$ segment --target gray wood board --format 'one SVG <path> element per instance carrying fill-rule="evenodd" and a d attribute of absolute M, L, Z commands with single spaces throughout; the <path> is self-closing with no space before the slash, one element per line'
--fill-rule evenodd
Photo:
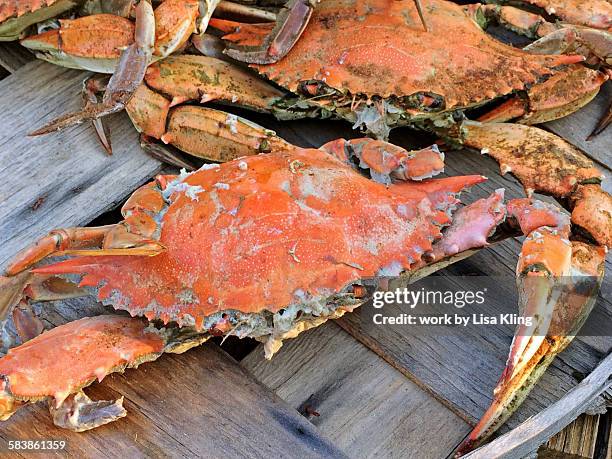
<path fill-rule="evenodd" d="M 364 346 L 356 341 L 334 323 L 330 322 L 304 333 L 294 340 L 287 340 L 277 355 L 270 362 L 264 359 L 261 346 L 240 362 L 260 381 L 272 389 L 292 406 L 306 415 L 310 412 L 309 419 L 337 445 L 353 457 L 364 457 L 437 459 L 446 456 L 469 431 L 469 425 Z"/>
<path fill-rule="evenodd" d="M 584 457 L 590 458 L 594 458 L 601 415 L 593 415 L 583 414 L 574 421 L 563 430 L 551 438 L 541 450 L 548 450 L 562 452 L 568 454 L 573 454 Z"/>
<path fill-rule="evenodd" d="M 86 74 L 37 61 L 26 65 L 10 76 L 0 82 L 0 92 L 6 97 L 0 117 L 0 237 L 0 268 L 19 250 L 55 228 L 86 224 L 105 211 L 117 205 L 136 188 L 160 171 L 160 163 L 140 150 L 137 133 L 125 114 L 112 117 L 110 124 L 115 153 L 108 157 L 99 144 L 91 125 L 86 124 L 44 137 L 30 138 L 27 133 L 65 111 L 77 109 L 81 105 L 80 89 Z"/>
<path fill-rule="evenodd" d="M 4 457 L 31 457 L 31 453 L 7 454 L 8 440 L 66 440 L 67 450 L 57 452 L 57 456 L 98 458 L 115 457 L 207 457 L 211 458 L 330 457 L 347 457 L 337 447 L 294 409 L 254 379 L 229 356 L 213 344 L 206 344 L 183 354 L 162 356 L 158 361 L 144 364 L 136 370 L 129 370 L 123 375 L 112 375 L 86 391 L 95 399 L 113 399 L 125 395 L 124 405 L 128 412 L 127 417 L 88 432 L 76 433 L 57 428 L 51 422 L 48 410 L 44 404 L 31 405 L 18 412 L 0 428 L 0 454 Z"/>
<path fill-rule="evenodd" d="M 11 73 L 15 72 L 24 65 L 35 60 L 35 56 L 17 42 L 5 42 L 0 44 L 0 66 L 1 66 Z"/>

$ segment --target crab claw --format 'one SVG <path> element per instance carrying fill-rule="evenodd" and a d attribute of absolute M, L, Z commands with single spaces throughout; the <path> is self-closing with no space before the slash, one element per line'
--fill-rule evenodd
<path fill-rule="evenodd" d="M 546 131 L 535 127 L 509 123 L 484 123 L 464 121 L 461 126 L 462 141 L 465 145 L 479 150 L 484 154 L 491 156 L 499 163 L 502 174 L 510 172 L 518 178 L 528 195 L 538 192 L 559 197 L 569 197 L 578 184 L 599 183 L 603 178 L 601 173 L 589 159 L 578 149 L 564 140 Z"/>
<path fill-rule="evenodd" d="M 612 196 L 606 192 L 597 184 L 585 184 L 577 187 L 571 198 L 573 207 L 571 217 L 572 223 L 585 230 L 598 244 L 608 248 L 612 248 Z"/>
<path fill-rule="evenodd" d="M 534 127 L 501 123 L 482 123 L 466 121 L 461 125 L 462 143 L 495 158 L 500 165 L 503 173 L 512 172 L 524 186 L 528 195 L 539 192 L 554 196 L 569 206 L 572 211 L 571 217 L 553 206 L 528 199 L 514 199 L 507 204 L 507 225 L 512 231 L 526 236 L 517 267 L 517 284 L 519 292 L 519 311 L 523 318 L 515 333 L 505 369 L 495 390 L 492 405 L 459 449 L 460 455 L 477 446 L 500 427 L 527 395 L 556 355 L 568 345 L 592 309 L 602 280 L 605 254 L 612 238 L 612 197 L 600 187 L 602 175 L 591 161 L 578 149 L 550 133 Z M 587 239 L 600 245 L 592 245 L 570 240 L 570 232 L 578 227 L 586 232 Z"/>
<path fill-rule="evenodd" d="M 290 0 L 277 16 L 276 26 L 271 29 L 267 35 L 260 35 L 252 45 L 238 45 L 230 44 L 225 51 L 230 57 L 243 62 L 261 64 L 269 64 L 277 62 L 288 53 L 304 31 L 313 12 L 315 4 L 313 0 Z M 257 24 L 255 28 L 247 26 L 247 29 L 257 29 Z M 241 32 L 242 36 L 249 31 Z M 211 25 L 215 27 L 212 20 Z"/>
<path fill-rule="evenodd" d="M 535 54 L 578 54 L 583 56 L 587 62 L 592 64 L 600 62 L 608 66 L 612 65 L 612 34 L 608 31 L 565 25 L 561 28 L 557 29 L 525 47 L 524 50 Z"/>
<path fill-rule="evenodd" d="M 532 323 L 519 325 L 512 344 L 507 364 L 498 386 L 503 382 L 510 380 L 523 369 L 537 351 L 544 340 L 552 319 L 553 309 L 548 306 L 557 301 L 556 295 L 560 293 L 557 284 L 565 281 L 565 277 L 571 275 L 571 263 L 572 247 L 569 240 L 570 224 L 569 217 L 554 207 L 538 201 L 532 202 L 528 199 L 516 199 L 507 204 L 508 215 L 517 220 L 523 234 L 527 235 L 522 248 L 517 269 L 517 283 L 519 294 L 519 311 L 523 316 L 532 318 Z"/>
<path fill-rule="evenodd" d="M 576 111 L 590 102 L 599 92 L 601 87 L 609 78 L 607 73 L 594 70 L 582 65 L 574 65 L 562 70 L 542 83 L 534 85 L 522 95 L 516 95 L 478 119 L 482 122 L 503 122 L 515 119 L 516 122 L 529 125 L 543 123 L 564 117 Z"/>
<path fill-rule="evenodd" d="M 338 139 L 325 144 L 318 149 L 326 151 L 350 165 L 353 160 L 358 164 L 360 169 L 368 169 L 372 179 L 378 182 L 388 184 L 392 183 L 392 179 L 405 181 L 410 180 L 419 182 L 444 172 L 444 155 L 436 145 L 416 151 L 408 151 L 400 147 L 384 141 L 367 138 L 348 140 Z"/>
<path fill-rule="evenodd" d="M 603 176 L 592 161 L 577 148 L 557 136 L 536 127 L 506 123 L 483 123 L 464 121 L 461 126 L 462 142 L 467 146 L 478 149 L 484 154 L 492 156 L 500 165 L 502 174 L 510 172 L 518 178 L 529 196 L 535 191 L 569 201 L 572 212 L 572 223 L 587 231 L 588 236 L 604 247 L 612 247 L 612 196 L 603 190 L 600 185 Z"/>
<path fill-rule="evenodd" d="M 21 45 L 33 51 L 38 58 L 62 66 L 92 71 L 98 73 L 112 73 L 119 61 L 121 50 L 133 44 L 134 40 L 134 24 L 128 19 L 119 16 L 107 14 L 98 14 L 79 18 L 72 20 L 60 20 L 60 28 L 41 33 L 21 40 Z"/>
<path fill-rule="evenodd" d="M 0 276 L 0 326 L 7 319 L 15 307 L 22 299 L 23 292 L 30 280 L 31 275 L 27 272 L 23 272 L 19 274 L 11 277 Z"/>
<path fill-rule="evenodd" d="M 279 150 L 289 151 L 296 148 L 279 137 L 275 133 L 243 118 L 224 112 L 204 107 L 188 106 L 181 106 L 173 110 L 169 118 L 166 133 L 161 136 L 162 141 L 194 156 L 214 161 L 226 162 L 244 156 Z"/>
<path fill-rule="evenodd" d="M 562 264 L 544 266 L 538 271 L 529 271 L 521 273 L 519 279 L 520 297 L 525 316 L 527 311 L 538 305 L 537 312 L 543 316 L 537 321 L 540 335 L 536 336 L 522 336 L 527 330 L 519 328 L 515 335 L 506 368 L 494 392 L 492 404 L 472 431 L 457 450 L 456 458 L 477 447 L 507 419 L 526 396 L 555 357 L 567 347 L 590 313 L 594 305 L 602 278 L 605 255 L 605 249 L 578 242 L 572 242 L 568 244 L 571 252 L 569 259 L 567 249 L 563 249 L 563 255 L 556 260 L 550 259 L 546 262 L 562 262 Z M 520 266 L 528 267 L 527 258 L 534 253 L 539 260 L 546 258 L 539 248 L 532 253 L 533 245 L 523 247 Z M 547 269 L 560 270 L 569 270 L 569 276 L 552 281 L 547 275 Z M 551 242 L 555 247 L 560 241 Z M 543 326 L 546 320 L 548 327 Z"/>
<path fill-rule="evenodd" d="M 151 61 L 155 38 L 155 18 L 151 4 L 147 0 L 139 1 L 136 11 L 136 25 L 134 35 L 134 42 L 125 48 L 122 53 L 116 68 L 107 86 L 101 103 L 92 103 L 87 99 L 85 108 L 80 111 L 64 115 L 29 134 L 31 136 L 44 135 L 86 121 L 93 121 L 110 114 L 121 111 L 143 81 L 146 69 Z M 111 148 L 102 126 L 95 126 L 107 151 Z"/>

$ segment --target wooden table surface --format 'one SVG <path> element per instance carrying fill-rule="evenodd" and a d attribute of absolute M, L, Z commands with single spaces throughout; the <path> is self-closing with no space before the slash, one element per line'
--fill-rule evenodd
<path fill-rule="evenodd" d="M 109 377 L 87 390 L 93 398 L 125 396 L 128 417 L 90 432 L 75 434 L 54 428 L 44 405 L 29 406 L 0 426 L 0 454 L 4 455 L 2 442 L 19 439 L 66 439 L 69 447 L 57 455 L 73 457 L 394 457 L 445 458 L 469 431 L 491 401 L 492 390 L 503 368 L 509 347 L 508 330 L 499 330 L 487 339 L 457 336 L 417 336 L 385 327 L 364 327 L 360 314 L 354 313 L 289 340 L 271 362 L 265 360 L 259 345 L 238 362 L 212 342 L 182 355 L 167 355 L 136 370 Z M 78 106 L 83 73 L 31 60 L 12 44 L 0 44 L 0 64 L 12 74 L 0 81 L 0 92 L 4 99 L 0 125 L 0 269 L 15 252 L 55 227 L 85 225 L 101 214 L 117 206 L 127 195 L 162 169 L 162 164 L 140 151 L 135 130 L 124 113 L 113 117 L 111 125 L 115 150 L 113 157 L 105 156 L 89 126 L 83 125 L 49 137 L 28 139 L 25 134 L 57 114 Z M 515 426 L 567 392 L 612 348 L 611 337 L 578 337 L 555 362 L 506 427 Z M 611 99 L 612 88 L 609 82 L 595 101 L 576 114 L 547 125 L 549 129 L 581 147 L 609 176 L 611 163 L 612 128 L 591 143 L 583 140 Z M 491 179 L 471 192 L 468 201 L 482 197 L 498 187 L 506 188 L 508 198 L 523 196 L 521 189 L 511 176 L 500 177 L 495 161 L 476 153 L 461 151 L 447 154 L 448 174 L 482 173 Z M 440 272 L 445 280 L 466 273 L 512 277 L 521 242 L 510 239 Z M 292 142 L 304 146 L 317 146 L 336 137 L 356 137 L 347 123 L 308 121 L 281 123 L 265 117 L 248 116 Z M 87 312 L 100 313 L 101 306 L 81 301 L 46 304 L 56 312 L 47 314 L 50 327 Z M 592 426 L 580 431 L 589 447 L 579 452 L 591 458 L 599 417 L 583 417 L 582 426 Z M 517 304 L 513 285 L 501 285 L 495 308 L 511 309 Z M 416 135 L 402 128 L 391 135 L 394 142 L 408 148 Z M 612 315 L 612 297 L 601 295 L 597 306 L 603 314 Z M 606 189 L 612 191 L 611 181 L 605 182 Z M 465 287 L 475 287 L 476 278 Z"/>

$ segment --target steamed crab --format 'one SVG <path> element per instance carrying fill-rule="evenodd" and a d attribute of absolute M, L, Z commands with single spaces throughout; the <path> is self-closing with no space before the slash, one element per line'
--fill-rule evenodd
<path fill-rule="evenodd" d="M 34 52 L 39 58 L 67 67 L 113 74 L 101 102 L 90 106 L 89 116 L 92 120 L 123 109 L 125 104 L 142 81 L 145 70 L 150 63 L 162 59 L 184 47 L 192 35 L 205 30 L 209 20 L 215 9 L 228 10 L 245 18 L 276 19 L 277 15 L 242 5 L 216 0 L 162 0 L 154 11 L 149 0 L 117 0 L 110 2 L 100 2 L 96 0 L 64 0 L 30 1 L 0 0 L 0 41 L 21 38 L 33 24 L 42 23 L 43 28 L 50 26 L 44 21 L 80 7 L 78 12 L 85 15 L 74 19 L 60 19 L 58 25 L 51 26 L 51 30 L 23 38 L 20 43 Z M 281 9 L 278 15 L 279 27 L 271 31 L 269 48 L 275 53 L 275 59 L 281 58 L 299 36 L 294 30 L 288 35 L 282 25 L 286 21 L 292 24 L 306 23 L 311 11 L 309 3 L 302 0 L 290 0 L 286 8 Z M 105 129 L 98 121 L 95 126 L 107 151 L 111 153 L 110 142 L 104 141 Z M 129 19 L 134 8 L 135 22 Z"/>
<path fill-rule="evenodd" d="M 352 1 L 322 0 L 317 5 L 300 37 L 286 54 L 275 62 L 269 62 L 270 40 L 280 23 L 244 24 L 221 19 L 211 19 L 210 26 L 225 33 L 224 39 L 230 43 L 224 54 L 250 63 L 254 70 L 274 84 L 253 83 L 254 78 L 238 65 L 220 63 L 213 58 L 173 58 L 155 63 L 146 71 L 145 80 L 128 103 L 140 111 L 132 118 L 138 130 L 151 137 L 161 138 L 166 120 L 161 118 L 169 108 L 179 104 L 216 100 L 272 113 L 280 118 L 332 117 L 345 119 L 381 139 L 386 139 L 392 127 L 408 125 L 447 135 L 462 113 L 496 100 L 506 102 L 483 119 L 487 121 L 515 121 L 532 124 L 559 118 L 579 109 L 593 98 L 607 79 L 612 37 L 608 30 L 554 24 L 533 13 L 528 13 L 511 6 L 485 5 L 460 6 L 445 0 L 422 0 L 428 29 L 421 28 L 418 11 L 412 1 L 358 0 Z M 524 51 L 501 43 L 482 30 L 488 21 L 496 21 L 522 33 L 541 38 Z M 38 135 L 107 114 L 90 94 L 105 87 L 88 84 L 88 105 L 82 112 L 67 115 L 34 132 Z M 291 28 L 296 25 L 287 19 L 281 26 Z M 607 17 L 608 13 L 603 9 L 600 16 Z"/>
<path fill-rule="evenodd" d="M 0 309 L 11 312 L 26 341 L 0 360 L 0 418 L 7 419 L 23 404 L 47 399 L 55 424 L 78 431 L 92 428 L 126 415 L 119 401 L 90 401 L 81 388 L 112 372 L 153 360 L 164 352 L 182 352 L 214 336 L 231 334 L 261 340 L 269 358 L 284 340 L 362 305 L 382 278 L 399 275 L 414 280 L 462 258 L 502 237 L 526 235 L 516 271 L 522 314 L 537 317 L 534 329 L 517 328 L 506 369 L 497 388 L 494 404 L 470 438 L 470 446 L 481 441 L 502 424 L 557 353 L 567 345 L 592 308 L 603 274 L 605 245 L 610 245 L 611 224 L 595 219 L 604 194 L 596 184 L 578 186 L 575 209 L 593 237 L 608 240 L 599 246 L 577 234 L 568 216 L 552 205 L 527 198 L 504 202 L 502 190 L 457 210 L 459 192 L 486 179 L 481 176 L 430 178 L 443 170 L 443 156 L 435 146 L 413 152 L 373 139 L 335 140 L 317 149 L 297 148 L 254 124 L 239 119 L 227 129 L 236 132 L 237 150 L 252 148 L 250 138 L 266 139 L 268 153 L 248 156 L 220 164 L 207 164 L 193 173 L 161 177 L 137 190 L 121 209 L 125 220 L 112 226 L 58 229 L 18 254 L 1 279 Z M 92 291 L 102 302 L 151 322 L 116 314 L 81 319 L 38 335 L 34 318 L 26 313 L 31 302 L 86 295 Z M 495 150 L 504 163 L 540 164 L 531 177 L 547 176 L 547 186 L 559 189 L 598 173 L 568 146 L 558 144 L 555 175 L 537 160 L 541 145 L 531 145 L 519 154 L 514 148 Z M 213 131 L 222 127 L 213 121 L 226 114 L 198 107 Z M 56 255 L 69 259 L 41 266 L 38 262 Z M 572 274 L 570 286 L 561 279 Z M 500 124 L 499 129 L 517 126 Z M 69 281 L 80 278 L 78 286 Z"/>

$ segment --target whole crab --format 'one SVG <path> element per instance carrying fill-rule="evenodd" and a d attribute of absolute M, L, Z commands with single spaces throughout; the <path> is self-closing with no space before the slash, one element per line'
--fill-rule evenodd
<path fill-rule="evenodd" d="M 212 18 L 209 25 L 223 31 L 225 40 L 231 42 L 225 53 L 235 59 L 249 62 L 258 73 L 283 89 L 256 83 L 238 66 L 205 59 L 159 61 L 149 68 L 145 77 L 146 85 L 140 87 L 130 103 L 142 110 L 134 123 L 141 132 L 159 139 L 164 121 L 149 118 L 144 106 L 160 109 L 186 102 L 216 100 L 270 112 L 280 118 L 333 117 L 345 119 L 381 139 L 387 138 L 390 128 L 406 125 L 431 130 L 445 136 L 456 123 L 460 114 L 495 100 L 507 101 L 482 120 L 489 121 L 516 120 L 523 123 L 534 124 L 565 116 L 589 102 L 608 78 L 608 66 L 612 47 L 612 35 L 606 30 L 554 24 L 533 13 L 528 13 L 511 6 L 485 5 L 461 6 L 445 0 L 422 0 L 428 29 L 421 27 L 418 11 L 412 1 L 359 0 L 353 1 L 321 0 L 300 37 L 281 59 L 269 61 L 270 40 L 280 23 L 246 24 Z M 534 38 L 542 36 L 525 51 L 501 43 L 483 30 L 489 21 L 495 21 Z M 106 113 L 91 95 L 85 111 L 65 116 L 32 133 L 37 136 L 75 123 L 98 118 Z M 281 25 L 294 29 L 295 24 L 288 20 Z M 147 131 L 146 124 L 157 127 L 155 132 Z M 200 45 L 204 41 L 200 36 L 193 44 Z M 255 85 L 252 91 L 244 82 Z M 601 17 L 609 15 L 604 8 Z M 147 87 L 159 93 L 154 96 Z"/>
<path fill-rule="evenodd" d="M 517 329 L 506 368 L 498 386 L 493 406 L 470 439 L 470 447 L 483 440 L 502 424 L 557 353 L 566 346 L 592 309 L 603 274 L 605 247 L 580 240 L 572 230 L 568 216 L 555 207 L 533 199 L 518 199 L 503 203 L 503 189 L 456 211 L 459 192 L 486 179 L 481 176 L 429 178 L 443 170 L 443 156 L 436 147 L 411 152 L 379 140 L 336 140 L 316 149 L 299 149 L 255 125 L 236 119 L 231 126 L 209 125 L 236 132 L 237 150 L 250 147 L 249 138 L 267 138 L 269 154 L 253 155 L 221 164 L 208 164 L 193 173 L 160 177 L 136 191 L 122 208 L 124 222 L 104 227 L 58 229 L 18 254 L 1 279 L 0 309 L 12 313 L 18 329 L 27 341 L 0 359 L 0 418 L 6 419 L 25 403 L 48 400 L 55 424 L 79 431 L 92 428 L 126 415 L 119 401 L 91 401 L 81 389 L 112 372 L 153 360 L 164 352 L 182 352 L 215 336 L 229 334 L 261 340 L 268 357 L 278 350 L 282 340 L 350 311 L 365 302 L 380 280 L 392 275 L 414 280 L 462 258 L 503 237 L 526 235 L 517 269 L 522 314 L 536 317 L 534 329 Z M 148 325 L 140 319 L 111 314 L 79 320 L 35 336 L 40 330 L 27 312 L 31 302 L 87 295 L 90 291 L 106 304 L 153 321 Z M 560 188 L 597 173 L 568 149 L 558 159 L 559 173 L 548 176 L 548 186 Z M 533 145 L 518 156 L 516 150 L 496 151 L 506 163 L 536 161 L 542 145 Z M 584 199 L 575 206 L 584 210 L 586 220 L 594 217 L 588 195 L 603 195 L 596 184 L 580 186 Z M 208 108 L 197 108 L 212 120 L 227 115 Z M 69 259 L 36 267 L 38 262 L 53 255 Z M 81 279 L 78 287 L 60 276 L 73 280 L 75 275 Z M 531 176 L 551 173 L 541 169 Z M 598 233 L 610 233 L 610 224 Z M 570 286 L 563 278 L 572 274 Z"/>

